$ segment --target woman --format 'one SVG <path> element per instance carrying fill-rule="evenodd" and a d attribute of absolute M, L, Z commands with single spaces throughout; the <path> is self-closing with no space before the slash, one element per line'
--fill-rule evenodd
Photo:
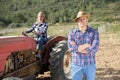
<path fill-rule="evenodd" d="M 31 28 L 23 32 L 23 34 L 26 34 L 31 32 L 34 31 L 35 37 L 38 44 L 37 50 L 38 49 L 39 58 L 41 58 L 41 51 L 43 47 L 43 46 L 47 41 L 47 32 L 48 26 L 46 22 L 45 23 L 45 19 L 46 21 L 44 13 L 40 11 L 37 16 L 37 21 L 33 24 Z"/>

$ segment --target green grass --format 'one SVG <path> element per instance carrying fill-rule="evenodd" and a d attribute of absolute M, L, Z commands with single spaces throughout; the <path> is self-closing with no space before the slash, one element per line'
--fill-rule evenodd
<path fill-rule="evenodd" d="M 47 31 L 48 35 L 53 36 L 67 36 L 70 30 L 70 29 L 79 27 L 77 25 L 77 23 L 63 23 L 65 24 L 61 24 L 49 25 L 48 29 L 48 33 Z M 91 22 L 87 25 L 93 26 L 91 27 L 96 28 L 103 26 L 105 26 L 106 32 L 107 33 L 118 33 L 120 30 L 120 23 L 112 23 L 98 22 Z M 21 28 L 10 28 L 0 29 L 0 36 L 22 36 L 22 33 L 21 35 L 22 31 L 24 31 L 28 29 L 28 27 L 23 27 Z"/>
<path fill-rule="evenodd" d="M 0 36 L 19 36 L 23 34 L 21 34 L 22 32 L 23 31 L 28 28 L 24 27 L 21 27 L 23 28 L 8 28 L 0 29 Z"/>
<path fill-rule="evenodd" d="M 67 36 L 71 28 L 76 27 L 76 24 L 70 23 L 72 24 L 68 23 L 70 24 L 61 24 L 49 25 L 48 29 L 48 33 L 47 31 L 48 35 L 53 36 Z M 24 31 L 28 29 L 28 27 L 23 27 L 21 28 L 12 28 L 0 29 L 1 33 L 0 31 L 0 36 L 14 36 L 12 35 L 17 36 L 21 36 L 22 34 L 21 35 L 22 31 Z"/>
<path fill-rule="evenodd" d="M 49 26 L 48 30 L 48 34 L 51 35 L 52 35 L 59 36 L 57 35 L 63 36 L 67 36 L 70 30 L 71 29 L 78 26 L 75 25 L 77 24 L 70 23 L 72 24 L 68 23 L 70 24 L 58 24 L 51 26 Z"/>

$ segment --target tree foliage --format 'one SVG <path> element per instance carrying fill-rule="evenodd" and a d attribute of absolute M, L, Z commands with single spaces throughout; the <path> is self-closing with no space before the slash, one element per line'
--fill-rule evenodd
<path fill-rule="evenodd" d="M 36 20 L 37 14 L 39 11 L 43 11 L 45 13 L 47 20 L 48 23 L 53 23 L 51 24 L 67 22 L 72 22 L 76 15 L 79 10 L 83 10 L 88 12 L 92 15 L 94 15 L 95 16 L 90 19 L 93 20 L 94 20 L 94 18 L 98 21 L 100 20 L 107 21 L 109 18 L 110 20 L 109 16 L 114 10 L 110 11 L 110 7 L 107 6 L 108 4 L 118 2 L 118 6 L 114 8 L 116 9 L 115 10 L 120 9 L 118 8 L 120 7 L 119 5 L 120 1 L 118 0 L 19 0 L 0 0 L 0 26 L 8 26 L 14 23 L 19 24 L 24 23 L 28 25 L 31 25 Z M 100 17 L 104 15 L 106 18 L 107 16 L 107 20 L 105 17 L 105 19 Z M 116 13 L 115 15 L 117 15 Z M 106 13 L 108 14 L 105 14 Z"/>

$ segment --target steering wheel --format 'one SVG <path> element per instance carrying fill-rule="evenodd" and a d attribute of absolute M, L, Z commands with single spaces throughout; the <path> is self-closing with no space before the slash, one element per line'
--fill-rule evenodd
<path fill-rule="evenodd" d="M 22 32 L 22 35 L 29 37 L 35 38 L 35 34 L 33 30 L 31 33 Z"/>

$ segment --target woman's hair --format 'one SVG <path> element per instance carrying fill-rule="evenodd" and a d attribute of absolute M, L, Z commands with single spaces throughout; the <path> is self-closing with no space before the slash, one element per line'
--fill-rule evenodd
<path fill-rule="evenodd" d="M 43 20 L 44 23 L 46 19 L 45 16 L 45 14 L 41 11 L 39 12 L 38 13 L 37 18 L 37 22 L 40 22 L 40 19 L 38 17 L 39 14 L 43 15 L 44 19 Z"/>

